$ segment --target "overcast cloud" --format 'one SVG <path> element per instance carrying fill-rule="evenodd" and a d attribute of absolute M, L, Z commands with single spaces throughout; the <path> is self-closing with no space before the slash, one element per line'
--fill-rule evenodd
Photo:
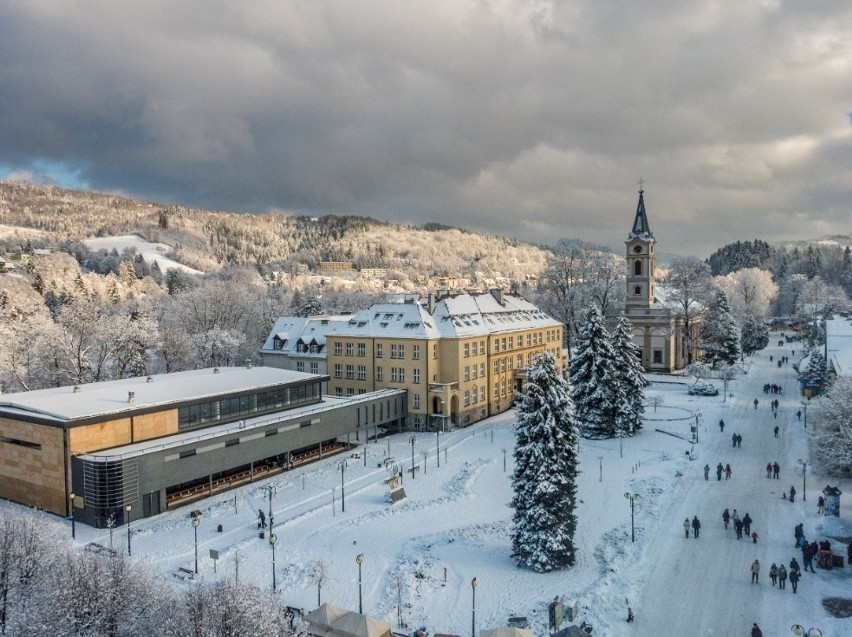
<path fill-rule="evenodd" d="M 149 199 L 236 211 L 355 214 L 408 223 L 439 222 L 546 243 L 571 236 L 618 247 L 627 234 L 635 209 L 639 177 L 644 179 L 650 223 L 663 251 L 702 256 L 737 239 L 797 239 L 852 231 L 852 4 L 847 0 L 679 0 L 495 1 L 163 0 L 0 0 L 0 163 L 9 174 L 44 174 L 44 164 L 60 166 L 92 189 L 121 192 Z"/>

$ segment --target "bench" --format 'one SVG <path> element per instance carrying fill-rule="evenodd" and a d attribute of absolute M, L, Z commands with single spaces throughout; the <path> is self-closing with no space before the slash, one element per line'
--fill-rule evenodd
<path fill-rule="evenodd" d="M 111 557 L 117 556 L 117 552 L 114 549 L 107 547 L 95 542 L 90 542 L 85 545 L 84 550 L 88 552 L 92 553 L 96 555 L 103 555 L 105 554 Z"/>
<path fill-rule="evenodd" d="M 189 579 L 190 580 L 194 579 L 195 574 L 193 570 L 188 568 L 182 567 L 178 567 L 177 571 L 173 572 L 173 576 L 185 581 L 185 580 Z"/>

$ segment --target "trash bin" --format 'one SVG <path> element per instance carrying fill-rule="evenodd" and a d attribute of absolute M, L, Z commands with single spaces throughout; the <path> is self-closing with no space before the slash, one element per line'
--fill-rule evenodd
<path fill-rule="evenodd" d="M 260 539 L 264 539 L 265 537 L 265 532 L 264 530 L 260 530 L 259 533 L 259 537 Z"/>

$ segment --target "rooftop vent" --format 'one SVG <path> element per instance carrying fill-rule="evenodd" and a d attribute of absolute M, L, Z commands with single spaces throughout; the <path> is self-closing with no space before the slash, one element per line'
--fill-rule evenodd
<path fill-rule="evenodd" d="M 217 367 L 213 369 L 213 373 L 216 374 L 220 373 L 220 371 L 218 367 Z"/>
<path fill-rule="evenodd" d="M 129 390 L 128 395 L 128 403 L 130 404 L 134 404 L 135 402 L 135 392 Z"/>
<path fill-rule="evenodd" d="M 80 385 L 76 385 L 76 383 L 73 387 L 73 391 L 74 393 L 78 393 L 82 390 L 81 389 Z"/>
<path fill-rule="evenodd" d="M 148 376 L 146 379 L 146 382 L 149 383 L 153 382 L 153 378 L 152 376 Z"/>

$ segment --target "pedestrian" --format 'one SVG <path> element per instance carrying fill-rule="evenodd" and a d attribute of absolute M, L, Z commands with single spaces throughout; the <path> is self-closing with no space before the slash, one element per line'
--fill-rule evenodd
<path fill-rule="evenodd" d="M 709 464 L 705 464 L 704 471 L 704 476 L 705 480 L 709 480 L 709 475 L 710 469 Z"/>
<path fill-rule="evenodd" d="M 758 535 L 756 532 L 756 531 L 751 533 L 751 537 L 754 545 L 755 543 L 756 545 L 759 536 Z"/>
<path fill-rule="evenodd" d="M 793 593 L 795 594 L 797 591 L 797 587 L 800 576 L 799 571 L 790 571 L 789 577 Z"/>
<path fill-rule="evenodd" d="M 773 357 L 774 356 L 770 355 L 770 362 L 773 362 Z"/>
<path fill-rule="evenodd" d="M 264 529 L 266 528 L 266 518 L 264 513 L 260 508 L 258 511 L 258 517 L 259 521 L 258 526 L 259 528 Z"/>
<path fill-rule="evenodd" d="M 725 530 L 727 530 L 730 519 L 730 514 L 728 509 L 727 508 L 722 512 L 722 517 L 724 525 Z M 852 542 L 849 543 L 852 544 Z"/>
<path fill-rule="evenodd" d="M 772 476 L 772 464 L 771 462 L 766 465 L 767 478 L 771 478 Z"/>
<path fill-rule="evenodd" d="M 726 480 L 729 480 L 731 476 L 732 471 L 730 465 L 731 464 L 726 464 L 725 468 L 725 472 Z"/>
<path fill-rule="evenodd" d="M 684 521 L 683 525 L 685 534 L 685 538 L 689 539 L 690 526 L 690 522 L 688 516 Z"/>
<path fill-rule="evenodd" d="M 633 622 L 634 620 L 634 614 L 631 607 L 629 606 L 628 605 L 627 614 L 627 622 Z"/>
<path fill-rule="evenodd" d="M 777 582 L 778 572 L 778 568 L 776 564 L 772 563 L 769 573 L 770 579 L 773 587 Z"/>
<path fill-rule="evenodd" d="M 724 431 L 725 423 L 723 419 L 720 419 L 719 423 L 720 431 L 721 432 L 723 432 Z"/>
<path fill-rule="evenodd" d="M 852 540 L 850 540 L 849 544 L 847 547 L 847 563 L 848 565 L 852 565 Z"/>
<path fill-rule="evenodd" d="M 777 438 L 779 437 L 779 427 L 776 425 L 774 428 L 774 437 Z M 777 413 L 776 411 L 776 415 L 777 417 Z"/>
<path fill-rule="evenodd" d="M 759 627 L 756 623 L 753 623 L 753 626 L 751 630 L 751 637 L 763 637 L 763 634 Z"/>
<path fill-rule="evenodd" d="M 773 412 L 773 415 L 776 420 L 777 419 L 778 411 L 777 413 L 777 410 Z M 776 432 L 775 437 L 777 437 L 777 426 L 776 428 Z"/>
<path fill-rule="evenodd" d="M 739 448 L 740 446 L 741 448 L 742 439 L 743 439 L 742 435 L 738 433 L 737 436 L 736 446 Z"/>
<path fill-rule="evenodd" d="M 717 466 L 716 470 L 717 480 L 720 481 L 724 469 L 721 463 L 720 462 Z"/>
<path fill-rule="evenodd" d="M 794 526 L 794 537 L 796 541 L 796 547 L 800 546 L 800 544 L 804 539 L 803 524 L 801 523 Z"/>
<path fill-rule="evenodd" d="M 757 409 L 759 402 L 757 398 L 755 398 L 753 403 L 754 405 L 755 410 Z"/>
<path fill-rule="evenodd" d="M 787 571 L 783 564 L 778 567 L 778 573 L 779 589 L 786 589 Z"/>
<path fill-rule="evenodd" d="M 775 479 L 779 479 L 779 476 L 780 468 L 776 460 L 773 465 L 773 478 Z"/>
<path fill-rule="evenodd" d="M 698 519 L 695 515 L 692 521 L 692 525 L 694 537 L 696 540 L 699 536 L 700 530 L 701 525 L 699 520 Z"/>
<path fill-rule="evenodd" d="M 732 435 L 731 440 L 732 438 L 732 446 L 735 447 L 737 446 L 737 435 L 735 431 Z"/>
<path fill-rule="evenodd" d="M 812 548 L 811 544 L 804 542 L 801 548 L 804 565 L 804 570 L 806 573 L 809 569 L 813 573 L 815 572 L 813 568 L 813 558 L 815 554 L 816 548 Z"/>
<path fill-rule="evenodd" d="M 789 565 L 790 572 L 796 571 L 798 572 L 800 571 L 800 567 L 795 557 L 793 557 L 790 562 Z"/>
<path fill-rule="evenodd" d="M 752 519 L 747 512 L 742 519 L 743 524 L 743 528 L 746 535 L 750 535 L 750 528 L 752 521 Z"/>
<path fill-rule="evenodd" d="M 751 583 L 759 583 L 759 577 L 760 565 L 758 560 L 756 559 L 752 564 L 750 569 L 751 573 Z"/>
<path fill-rule="evenodd" d="M 824 514 L 825 511 L 824 507 L 825 501 L 823 496 L 819 496 L 817 501 L 818 507 L 818 514 Z"/>
<path fill-rule="evenodd" d="M 791 486 L 790 491 L 790 495 L 789 499 L 791 503 L 793 502 L 796 494 L 795 486 Z"/>
<path fill-rule="evenodd" d="M 743 521 L 738 518 L 734 520 L 734 524 L 736 535 L 736 539 L 738 540 L 742 538 L 743 526 Z"/>
<path fill-rule="evenodd" d="M 801 421 L 801 410 L 799 410 L 796 412 L 797 420 L 800 421 Z"/>

